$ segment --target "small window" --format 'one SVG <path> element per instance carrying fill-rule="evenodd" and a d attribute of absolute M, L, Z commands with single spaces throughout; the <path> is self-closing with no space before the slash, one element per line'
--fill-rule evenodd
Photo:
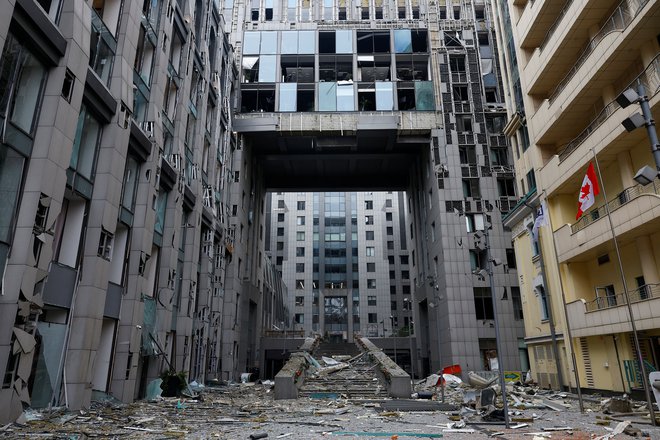
<path fill-rule="evenodd" d="M 375 313 L 368 313 L 368 323 L 373 324 L 377 323 L 377 314 Z"/>
<path fill-rule="evenodd" d="M 375 263 L 371 262 L 369 263 L 367 263 L 367 272 L 376 272 Z"/>
<path fill-rule="evenodd" d="M 376 287 L 376 279 L 367 279 L 367 288 L 370 289 L 375 289 Z"/>
<path fill-rule="evenodd" d="M 305 216 L 299 216 L 298 215 L 296 224 L 299 226 L 301 226 L 305 225 Z"/>
<path fill-rule="evenodd" d="M 375 256 L 375 247 L 366 247 L 366 256 L 370 256 L 371 257 Z"/>
<path fill-rule="evenodd" d="M 305 239 L 305 232 L 303 231 L 300 231 L 296 232 L 296 240 L 299 241 L 304 241 Z"/>
<path fill-rule="evenodd" d="M 298 290 L 302 290 L 305 288 L 304 284 L 304 280 L 300 279 L 297 279 L 295 285 L 295 289 Z"/>
<path fill-rule="evenodd" d="M 304 306 L 304 296 L 296 296 L 295 299 L 295 306 Z"/>
<path fill-rule="evenodd" d="M 304 314 L 300 313 L 296 313 L 298 314 L 295 314 L 295 323 L 298 324 L 304 324 Z"/>
<path fill-rule="evenodd" d="M 284 242 L 282 241 L 278 241 L 276 244 L 276 249 L 279 250 L 283 250 L 284 248 Z"/>
<path fill-rule="evenodd" d="M 373 208 L 373 201 L 371 200 L 366 200 L 364 201 L 365 205 L 365 209 L 368 210 L 372 210 Z"/>
<path fill-rule="evenodd" d="M 285 204 L 284 200 L 280 200 L 282 199 L 278 200 L 278 209 L 283 209 L 285 208 Z"/>
<path fill-rule="evenodd" d="M 296 256 L 299 257 L 304 257 L 305 255 L 305 248 L 303 247 L 296 247 Z"/>
<path fill-rule="evenodd" d="M 365 234 L 366 240 L 374 240 L 375 236 L 374 231 L 365 231 Z"/>
<path fill-rule="evenodd" d="M 297 204 L 297 210 L 305 210 L 305 201 L 298 201 Z"/>
<path fill-rule="evenodd" d="M 277 222 L 284 222 L 285 216 L 284 218 L 284 213 L 278 213 L 277 216 Z"/>
<path fill-rule="evenodd" d="M 374 294 L 374 296 L 367 296 L 368 306 L 376 306 L 377 304 L 377 298 Z"/>
<path fill-rule="evenodd" d="M 373 215 L 369 215 L 365 216 L 365 224 L 368 225 L 373 225 L 374 223 L 374 219 Z"/>
<path fill-rule="evenodd" d="M 509 269 L 516 269 L 516 260 L 515 253 L 514 249 L 510 248 L 509 247 L 506 251 L 507 265 Z"/>
<path fill-rule="evenodd" d="M 386 215 L 386 221 L 388 221 L 388 222 L 393 220 L 393 216 L 391 212 L 387 212 Z"/>
<path fill-rule="evenodd" d="M 386 230 L 387 235 L 393 235 L 393 227 L 387 227 Z"/>
<path fill-rule="evenodd" d="M 296 263 L 296 273 L 304 273 L 305 269 L 305 264 L 303 263 Z"/>
<path fill-rule="evenodd" d="M 112 250 L 113 234 L 103 228 L 102 229 L 99 242 L 99 244 L 97 253 L 99 257 L 109 261 L 112 256 Z"/>
<path fill-rule="evenodd" d="M 75 76 L 67 67 L 66 71 L 65 76 L 63 83 L 61 95 L 66 101 L 70 103 L 72 98 L 73 90 L 75 82 Z"/>
<path fill-rule="evenodd" d="M 278 227 L 277 230 L 277 236 L 280 237 L 284 236 L 284 228 L 282 227 Z"/>

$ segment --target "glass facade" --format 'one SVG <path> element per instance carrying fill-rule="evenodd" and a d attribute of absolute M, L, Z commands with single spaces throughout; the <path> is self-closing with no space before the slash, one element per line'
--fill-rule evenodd
<path fill-rule="evenodd" d="M 419 111 L 435 111 L 435 98 L 430 72 L 430 56 L 426 30 L 397 29 L 393 30 L 380 30 L 266 31 L 248 31 L 244 32 L 241 77 L 241 111 L 245 113 L 254 112 L 311 112 L 392 111 L 396 110 Z"/>

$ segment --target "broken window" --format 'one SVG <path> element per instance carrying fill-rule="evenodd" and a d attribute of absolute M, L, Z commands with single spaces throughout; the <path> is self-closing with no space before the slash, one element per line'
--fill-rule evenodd
<path fill-rule="evenodd" d="M 473 290 L 476 318 L 479 320 L 494 319 L 494 314 L 492 298 L 490 288 L 482 287 L 474 287 Z"/>
<path fill-rule="evenodd" d="M 460 133 L 463 132 L 472 132 L 473 129 L 472 124 L 472 120 L 471 116 L 467 115 L 459 115 L 457 116 L 456 117 L 456 131 Z"/>
<path fill-rule="evenodd" d="M 319 79 L 321 82 L 330 81 L 351 81 L 353 78 L 353 58 L 349 55 L 319 55 Z"/>
<path fill-rule="evenodd" d="M 275 88 L 271 86 L 269 87 L 259 87 L 247 89 L 243 88 L 241 95 L 241 111 L 244 112 L 275 112 Z"/>
<path fill-rule="evenodd" d="M 515 183 L 513 179 L 497 179 L 498 193 L 500 197 L 515 197 Z"/>
<path fill-rule="evenodd" d="M 390 53 L 390 35 L 389 31 L 357 31 L 357 54 L 384 53 Z"/>
<path fill-rule="evenodd" d="M 476 154 L 476 150 L 474 145 L 459 145 L 459 155 L 460 163 L 463 164 L 476 165 L 477 163 Z"/>
<path fill-rule="evenodd" d="M 463 193 L 464 197 L 479 198 L 481 197 L 479 183 L 479 178 L 467 178 L 462 180 Z"/>

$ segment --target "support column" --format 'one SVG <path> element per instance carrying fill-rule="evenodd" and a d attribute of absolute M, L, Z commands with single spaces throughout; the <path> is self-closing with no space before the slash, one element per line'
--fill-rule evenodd
<path fill-rule="evenodd" d="M 635 185 L 633 168 L 632 166 L 632 162 L 629 151 L 623 151 L 617 154 L 617 160 L 623 188 L 627 188 Z"/>
<path fill-rule="evenodd" d="M 649 236 L 643 236 L 636 239 L 636 245 L 639 253 L 643 276 L 646 284 L 655 284 L 660 283 L 660 276 L 658 273 L 656 261 Z"/>

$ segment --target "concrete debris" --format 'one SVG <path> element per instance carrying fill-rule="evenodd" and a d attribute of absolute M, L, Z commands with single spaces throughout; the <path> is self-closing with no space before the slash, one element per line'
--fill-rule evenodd
<path fill-rule="evenodd" d="M 488 387 L 497 381 L 498 377 L 496 376 L 488 379 L 472 371 L 468 371 L 468 382 L 471 386 L 475 388 L 480 389 Z"/>
<path fill-rule="evenodd" d="M 477 390 L 466 382 L 445 380 L 445 402 L 439 402 L 439 393 L 435 386 L 425 387 L 435 379 L 415 381 L 416 392 L 431 392 L 434 400 L 389 398 L 381 380 L 372 380 L 378 376 L 368 356 L 358 356 L 345 362 L 349 367 L 324 376 L 310 375 L 302 386 L 299 398 L 294 400 L 274 400 L 271 381 L 265 380 L 241 384 L 229 381 L 210 382 L 204 385 L 191 383 L 190 387 L 198 391 L 203 389 L 204 401 L 197 400 L 183 396 L 124 404 L 104 394 L 97 394 L 89 409 L 82 412 L 67 412 L 65 408 L 25 411 L 20 422 L 0 428 L 0 438 L 60 438 L 64 439 L 117 438 L 153 440 L 166 438 L 219 439 L 230 440 L 252 438 L 323 440 L 330 437 L 395 438 L 448 438 L 459 440 L 495 438 L 520 439 L 580 439 L 621 440 L 632 437 L 660 438 L 660 427 L 641 425 L 636 421 L 626 421 L 610 428 L 599 426 L 597 422 L 610 422 L 610 416 L 601 416 L 599 402 L 592 399 L 584 402 L 594 413 L 583 414 L 567 410 L 566 406 L 577 407 L 572 394 L 541 389 L 533 386 L 512 385 L 508 394 L 511 426 L 505 429 L 500 395 L 496 395 L 492 386 Z M 333 399 L 312 399 L 310 393 L 335 394 Z M 492 404 L 477 408 L 477 402 L 492 398 Z M 560 412 L 550 408 L 548 404 L 565 409 Z M 639 419 L 645 412 L 631 411 Z M 631 400 L 632 409 L 639 404 Z M 249 437 L 264 434 L 269 437 Z"/>

